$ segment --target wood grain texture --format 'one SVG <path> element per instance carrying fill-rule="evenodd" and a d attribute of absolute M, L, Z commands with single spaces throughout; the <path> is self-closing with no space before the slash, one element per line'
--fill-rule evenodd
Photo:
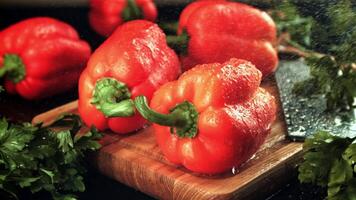
<path fill-rule="evenodd" d="M 122 136 L 107 132 L 102 142 L 103 148 L 95 155 L 94 159 L 96 167 L 104 174 L 125 184 L 135 188 L 151 196 L 161 199 L 175 199 L 179 200 L 188 199 L 255 199 L 260 198 L 274 190 L 287 181 L 291 171 L 300 158 L 302 149 L 302 143 L 289 142 L 285 138 L 285 132 L 286 128 L 284 122 L 283 117 L 280 113 L 272 127 L 271 133 L 255 156 L 239 169 L 235 175 L 230 172 L 217 176 L 204 176 L 193 173 L 180 166 L 174 165 L 167 161 L 160 151 L 155 141 L 153 130 L 150 126 L 133 134 Z M 48 125 L 59 115 L 63 113 L 77 113 L 77 102 L 73 102 L 40 115 L 33 119 L 33 123 L 43 122 Z M 262 85 L 278 98 L 278 93 L 274 81 L 268 81 Z"/>

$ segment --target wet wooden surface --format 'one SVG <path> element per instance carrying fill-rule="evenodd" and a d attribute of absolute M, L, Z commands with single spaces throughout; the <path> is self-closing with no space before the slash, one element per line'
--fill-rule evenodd
<path fill-rule="evenodd" d="M 78 31 L 80 36 L 85 40 L 89 42 L 94 50 L 104 39 L 92 31 L 89 25 L 87 18 L 88 8 L 71 6 L 67 7 L 57 7 L 53 6 L 37 7 L 22 7 L 17 5 L 12 7 L 0 7 L 0 29 L 7 27 L 11 24 L 30 17 L 43 16 L 53 17 L 66 22 L 74 26 Z M 280 200 L 323 200 L 327 191 L 311 185 L 300 184 L 297 178 L 297 171 L 294 167 L 291 171 L 288 167 L 284 169 L 288 172 L 285 176 L 278 174 L 281 172 L 275 171 L 279 176 L 270 173 L 268 177 L 263 179 L 265 187 L 260 187 L 258 191 L 254 189 L 257 199 Z M 14 121 L 29 121 L 36 115 L 72 101 L 76 99 L 77 94 L 77 90 L 75 89 L 62 95 L 58 95 L 51 98 L 38 101 L 27 101 L 15 96 L 8 95 L 4 92 L 0 94 L 0 116 L 5 117 Z M 86 190 L 84 193 L 78 194 L 81 200 L 99 200 L 104 199 L 108 200 L 125 199 L 153 200 L 154 199 L 130 187 L 125 186 L 119 182 L 98 173 L 96 169 L 88 168 L 89 172 L 85 178 Z M 164 6 L 159 9 L 159 21 L 164 21 L 177 20 L 180 12 L 184 8 L 175 6 L 171 7 Z M 45 192 L 38 195 L 28 191 L 23 194 L 21 199 L 31 200 L 32 199 L 51 199 Z M 293 59 L 293 56 L 289 57 L 284 57 L 284 59 Z M 7 199 L 2 197 L 0 193 L 0 199 Z"/>
<path fill-rule="evenodd" d="M 94 159 L 96 167 L 103 174 L 129 186 L 137 189 L 151 196 L 162 199 L 257 199 L 267 194 L 272 192 L 288 181 L 289 174 L 295 167 L 301 156 L 302 144 L 300 143 L 289 142 L 285 137 L 285 126 L 283 117 L 280 113 L 272 127 L 271 133 L 256 155 L 235 173 L 229 172 L 223 175 L 211 177 L 203 176 L 192 173 L 180 166 L 176 166 L 167 161 L 160 151 L 156 143 L 152 129 L 148 127 L 136 133 L 125 136 L 119 136 L 108 131 L 102 142 L 104 146 L 96 155 Z M 61 114 L 66 113 L 77 113 L 77 101 L 75 101 L 35 117 L 32 122 L 44 122 L 46 125 L 50 123 Z M 267 89 L 278 98 L 277 90 L 273 82 L 268 82 L 263 85 Z"/>

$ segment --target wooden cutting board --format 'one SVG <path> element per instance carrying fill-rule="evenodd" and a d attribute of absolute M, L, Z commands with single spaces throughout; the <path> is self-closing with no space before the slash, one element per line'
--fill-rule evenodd
<path fill-rule="evenodd" d="M 179 200 L 192 199 L 255 199 L 263 197 L 287 182 L 289 177 L 291 177 L 291 172 L 295 167 L 301 156 L 302 148 L 302 143 L 290 142 L 285 137 L 286 128 L 284 122 L 282 114 L 280 114 L 272 127 L 271 133 L 255 156 L 233 174 L 232 172 L 217 176 L 204 176 L 193 173 L 180 166 L 176 166 L 168 162 L 160 151 L 155 141 L 153 130 L 150 126 L 135 133 L 125 136 L 116 135 L 108 131 L 102 141 L 103 147 L 93 158 L 97 169 L 103 174 L 129 186 L 133 187 L 151 196 L 161 199 L 175 199 Z M 45 124 L 49 124 L 59 116 L 64 113 L 77 113 L 77 101 L 75 101 L 52 110 L 37 116 L 33 119 L 33 123 L 43 122 Z M 263 84 L 263 87 L 270 91 L 278 100 L 278 91 L 273 80 Z"/>

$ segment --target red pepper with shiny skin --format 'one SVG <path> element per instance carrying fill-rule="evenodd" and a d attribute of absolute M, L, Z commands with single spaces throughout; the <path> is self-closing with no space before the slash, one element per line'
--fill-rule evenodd
<path fill-rule="evenodd" d="M 79 83 L 79 113 L 84 122 L 89 126 L 93 125 L 101 130 L 110 129 L 117 133 L 127 133 L 132 132 L 142 127 L 146 122 L 135 110 L 132 99 L 139 95 L 144 95 L 151 99 L 152 94 L 158 87 L 167 82 L 176 79 L 180 72 L 180 67 L 178 58 L 174 51 L 167 46 L 165 35 L 157 25 L 151 22 L 143 20 L 134 20 L 119 26 L 111 36 L 94 52 L 89 61 L 87 67 L 82 74 Z"/>
<path fill-rule="evenodd" d="M 91 52 L 90 46 L 84 41 L 80 39 L 75 29 L 66 23 L 51 18 L 43 17 L 37 17 L 28 19 L 17 23 L 5 29 L 0 32 L 0 77 L 5 75 L 5 88 L 9 93 L 18 94 L 24 98 L 31 100 L 40 99 L 64 92 L 76 86 L 81 72 L 85 66 Z"/>
<path fill-rule="evenodd" d="M 198 64 L 217 62 L 224 62 L 234 57 L 251 61 L 262 73 L 264 77 L 271 73 L 276 69 L 278 62 L 277 52 L 273 46 L 276 42 L 276 28 L 274 23 L 270 16 L 264 12 L 250 6 L 241 3 L 222 1 L 198 1 L 190 4 L 182 11 L 179 21 L 178 36 L 173 37 L 169 37 L 168 41 L 172 47 L 178 47 L 182 53 L 180 58 L 183 66 L 184 71 Z"/>
<path fill-rule="evenodd" d="M 137 19 L 145 19 L 151 21 L 155 21 L 157 17 L 158 13 L 155 5 L 152 0 L 90 0 L 90 4 L 89 21 L 92 28 L 98 33 L 103 36 L 108 36 L 120 25 L 127 21 Z"/>
<path fill-rule="evenodd" d="M 169 82 L 156 91 L 148 108 L 147 102 L 143 96 L 135 98 L 136 109 L 147 119 L 153 123 L 157 143 L 165 156 L 173 163 L 182 165 L 195 172 L 210 174 L 216 174 L 228 171 L 234 167 L 238 167 L 253 155 L 264 141 L 270 131 L 271 125 L 276 116 L 276 106 L 274 97 L 265 90 L 259 86 L 261 81 L 261 73 L 254 65 L 247 61 L 234 58 L 222 64 L 218 63 L 199 65 L 181 75 L 177 81 Z"/>

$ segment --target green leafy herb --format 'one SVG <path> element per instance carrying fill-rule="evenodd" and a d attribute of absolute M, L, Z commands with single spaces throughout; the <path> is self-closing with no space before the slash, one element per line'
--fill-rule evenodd
<path fill-rule="evenodd" d="M 300 48 L 310 47 L 311 37 L 311 29 L 314 21 L 312 17 L 305 17 L 300 14 L 299 13 L 296 6 L 294 6 L 291 2 L 286 1 L 277 4 L 275 8 L 271 14 L 277 25 L 278 34 L 280 35 L 286 33 L 290 35 L 286 42 L 291 45 L 296 46 Z"/>
<path fill-rule="evenodd" d="M 327 100 L 327 105 L 329 110 L 342 109 L 348 109 L 352 108 L 355 101 L 356 93 L 356 89 L 354 86 L 356 82 L 356 13 L 354 6 L 350 0 L 332 1 L 325 1 L 319 0 L 306 3 L 291 0 L 289 1 L 284 1 L 276 7 L 273 15 L 280 33 L 288 32 L 289 36 L 284 38 L 284 43 L 305 52 L 306 62 L 310 67 L 310 72 L 311 78 L 296 85 L 294 91 L 298 94 L 304 95 L 317 94 L 324 95 Z"/>
<path fill-rule="evenodd" d="M 356 96 L 356 71 L 353 69 L 351 64 L 340 63 L 341 59 L 336 60 L 334 57 L 328 56 L 318 57 L 310 56 L 305 59 L 306 63 L 310 66 L 310 72 L 311 78 L 305 81 L 297 83 L 294 87 L 294 93 L 299 94 L 306 96 L 314 94 L 320 94 L 325 96 L 327 100 L 327 105 L 328 109 L 333 110 L 340 108 L 343 109 L 349 109 L 353 106 L 354 100 Z"/>
<path fill-rule="evenodd" d="M 295 53 L 304 57 L 306 63 L 310 68 L 310 79 L 296 84 L 294 88 L 294 92 L 299 95 L 310 96 L 314 94 L 321 95 L 325 97 L 327 101 L 327 108 L 330 110 L 340 110 L 349 109 L 353 107 L 355 103 L 356 91 L 356 19 L 355 4 L 350 0 L 333 0 L 327 1 L 323 0 L 307 1 L 285 0 L 277 3 L 272 15 L 276 22 L 280 38 L 280 45 L 296 49 Z M 311 138 L 307 138 L 304 144 L 304 161 L 299 167 L 299 180 L 304 183 L 311 183 L 327 188 L 327 199 L 332 200 L 356 200 L 356 138 L 341 138 L 326 132 L 321 131 L 314 134 Z"/>
<path fill-rule="evenodd" d="M 352 200 L 356 198 L 356 142 L 355 144 L 356 138 L 343 138 L 321 131 L 313 135 L 313 137 L 306 139 L 303 149 L 305 151 L 303 163 L 299 167 L 299 180 L 304 183 L 312 183 L 323 187 L 327 187 L 327 199 L 332 200 Z"/>
<path fill-rule="evenodd" d="M 34 126 L 28 123 L 22 124 L 11 124 L 5 119 L 0 119 L 0 189 L 6 192 L 12 197 L 17 198 L 16 195 L 21 188 L 27 188 L 33 193 L 43 190 L 50 192 L 53 198 L 58 200 L 67 199 L 76 199 L 76 196 L 71 193 L 82 192 L 86 189 L 83 180 L 83 176 L 85 169 L 84 155 L 90 151 L 95 151 L 101 147 L 97 140 L 101 138 L 101 134 L 94 128 L 84 134 L 79 131 L 82 124 L 79 117 L 75 115 L 68 115 L 59 119 L 49 127 L 43 127 L 39 125 Z"/>

